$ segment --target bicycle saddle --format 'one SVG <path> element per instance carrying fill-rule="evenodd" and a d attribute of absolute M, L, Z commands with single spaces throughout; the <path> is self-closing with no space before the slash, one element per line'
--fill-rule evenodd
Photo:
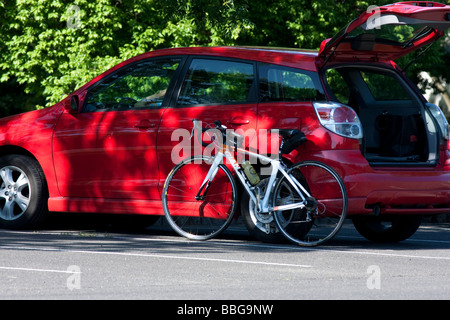
<path fill-rule="evenodd" d="M 296 134 L 300 132 L 299 130 L 295 129 L 275 129 L 273 130 L 277 130 L 279 135 L 280 135 L 284 138 L 282 139 L 287 139 Z"/>
<path fill-rule="evenodd" d="M 307 139 L 304 133 L 299 130 L 295 129 L 276 129 L 278 130 L 278 134 L 282 136 L 283 140 L 281 145 L 280 148 L 280 152 L 283 154 L 287 154 L 293 151 L 293 150 L 307 141 Z"/>

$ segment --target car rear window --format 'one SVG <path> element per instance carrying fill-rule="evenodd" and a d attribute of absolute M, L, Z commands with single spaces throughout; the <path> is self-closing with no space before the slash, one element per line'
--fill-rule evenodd
<path fill-rule="evenodd" d="M 391 75 L 367 71 L 362 71 L 361 75 L 372 94 L 375 100 L 379 101 L 388 100 L 409 100 L 411 99 L 410 95 L 406 92 L 405 88 L 400 84 L 400 82 Z"/>
<path fill-rule="evenodd" d="M 310 101 L 323 100 L 325 97 L 317 74 L 314 72 L 268 64 L 262 64 L 260 68 L 260 102 L 279 101 Z"/>
<path fill-rule="evenodd" d="M 412 99 L 411 95 L 405 88 L 394 74 L 385 72 L 378 70 L 361 69 L 349 67 L 349 68 L 342 67 L 338 69 L 328 69 L 326 72 L 326 80 L 333 94 L 339 102 L 346 104 L 351 104 L 354 99 L 357 92 L 367 92 L 367 96 L 371 96 L 374 101 L 385 101 L 408 100 Z M 365 97 L 366 101 L 369 97 Z"/>

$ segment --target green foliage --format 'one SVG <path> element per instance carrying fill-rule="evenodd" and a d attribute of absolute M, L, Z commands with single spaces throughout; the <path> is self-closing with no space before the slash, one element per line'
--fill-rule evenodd
<path fill-rule="evenodd" d="M 239 36 L 240 30 L 247 28 L 247 22 L 240 18 L 245 11 L 245 6 L 236 7 L 232 1 L 211 0 L 205 1 L 184 0 L 150 1 L 141 0 L 125 1 L 99 0 L 95 1 L 83 0 L 64 1 L 60 0 L 47 1 L 25 0 L 0 2 L 0 18 L 4 21 L 0 26 L 0 81 L 5 82 L 15 78 L 19 84 L 25 84 L 25 92 L 45 97 L 47 106 L 57 102 L 71 92 L 97 75 L 124 60 L 147 51 L 167 47 L 206 45 L 230 45 Z"/>
<path fill-rule="evenodd" d="M 370 5 L 384 5 L 387 1 L 303 0 L 123 0 L 0 0 L 0 89 L 2 98 L 9 92 L 8 100 L 0 98 L 0 110 L 7 110 L 11 113 L 21 110 L 52 105 L 97 75 L 126 59 L 151 50 L 170 47 L 220 45 L 250 45 L 309 48 L 317 49 L 323 39 L 331 37 L 351 20 L 357 17 Z M 438 45 L 421 62 L 410 69 L 413 78 L 421 70 L 431 71 L 434 76 L 448 78 L 449 57 L 443 55 L 444 50 Z M 24 92 L 12 100 L 11 92 Z"/>

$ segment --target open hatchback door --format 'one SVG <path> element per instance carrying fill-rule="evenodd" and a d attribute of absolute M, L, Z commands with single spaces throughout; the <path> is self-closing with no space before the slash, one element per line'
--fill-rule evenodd
<path fill-rule="evenodd" d="M 319 57 L 322 61 L 322 65 L 331 59 L 337 59 L 341 61 L 385 61 L 394 60 L 417 49 L 435 41 L 445 34 L 445 30 L 450 27 L 450 6 L 435 2 L 423 1 L 406 1 L 378 7 L 371 7 L 357 19 L 353 21 L 332 38 L 323 41 L 320 48 Z"/>

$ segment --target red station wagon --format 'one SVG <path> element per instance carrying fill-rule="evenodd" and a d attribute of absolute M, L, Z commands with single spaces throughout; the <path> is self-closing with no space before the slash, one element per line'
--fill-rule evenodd
<path fill-rule="evenodd" d="M 193 118 L 209 123 L 219 120 L 230 129 L 240 129 L 248 132 L 274 128 L 299 129 L 308 137 L 307 143 L 285 156 L 292 163 L 307 159 L 319 160 L 333 167 L 344 180 L 349 198 L 348 215 L 361 235 L 373 241 L 399 241 L 411 236 L 420 225 L 420 217 L 425 214 L 450 213 L 450 146 L 447 122 L 439 107 L 429 104 L 393 60 L 429 44 L 441 37 L 450 25 L 450 6 L 434 2 L 410 1 L 379 7 L 364 13 L 331 39 L 324 40 L 319 51 L 267 48 L 227 47 L 181 48 L 158 50 L 129 59 L 97 77 L 52 107 L 0 119 L 0 226 L 4 228 L 35 228 L 51 212 L 82 212 L 151 215 L 157 217 L 163 214 L 161 192 L 166 176 L 173 167 L 172 152 L 177 143 L 171 134 L 177 129 L 191 130 Z M 243 197 L 241 212 L 249 231 L 261 240 L 273 241 L 278 233 L 266 234 L 267 227 L 260 224 L 248 208 L 248 198 Z"/>

